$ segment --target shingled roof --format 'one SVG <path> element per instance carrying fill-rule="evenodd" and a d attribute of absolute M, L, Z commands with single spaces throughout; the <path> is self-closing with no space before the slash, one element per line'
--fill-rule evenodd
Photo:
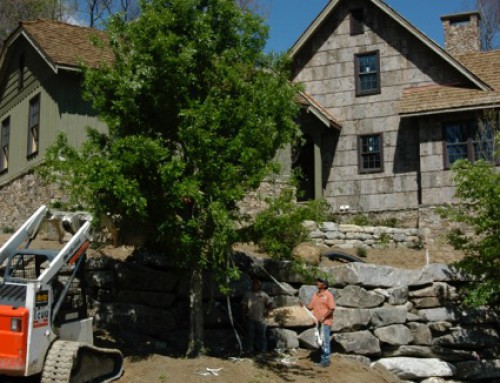
<path fill-rule="evenodd" d="M 457 58 L 469 71 L 473 73 L 483 81 L 490 86 L 491 90 L 483 90 L 464 87 L 459 84 L 438 84 L 430 86 L 416 87 L 407 89 L 401 101 L 400 108 L 401 115 L 416 115 L 437 113 L 447 111 L 453 111 L 473 109 L 477 109 L 496 106 L 500 106 L 500 50 L 495 50 L 458 56 Z"/>
<path fill-rule="evenodd" d="M 82 63 L 92 67 L 97 67 L 104 62 L 109 62 L 114 58 L 109 48 L 99 47 L 92 43 L 92 39 L 96 38 L 106 40 L 107 38 L 104 32 L 89 28 L 67 24 L 59 21 L 38 19 L 40 20 L 21 22 L 18 28 L 11 35 L 7 40 L 2 53 L 2 59 L 4 58 L 5 52 L 8 48 L 19 36 L 23 36 L 34 46 L 53 69 L 57 72 L 58 69 L 78 69 Z"/>

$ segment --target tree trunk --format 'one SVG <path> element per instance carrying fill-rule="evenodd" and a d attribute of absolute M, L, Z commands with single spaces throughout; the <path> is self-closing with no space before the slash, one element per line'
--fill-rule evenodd
<path fill-rule="evenodd" d="M 187 356 L 194 358 L 203 355 L 205 351 L 204 346 L 204 328 L 203 305 L 203 288 L 202 267 L 196 264 L 192 271 L 190 283 L 189 303 L 190 311 L 190 318 L 189 341 L 187 353 Z"/>

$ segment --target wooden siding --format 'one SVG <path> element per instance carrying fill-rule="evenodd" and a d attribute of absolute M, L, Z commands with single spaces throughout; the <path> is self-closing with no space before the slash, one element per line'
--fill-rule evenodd
<path fill-rule="evenodd" d="M 412 208 L 418 207 L 420 202 L 419 189 L 419 130 L 417 121 L 400 119 L 399 104 L 405 88 L 439 83 L 464 82 L 464 78 L 440 57 L 383 12 L 366 1 L 350 0 L 342 3 L 317 31 L 310 42 L 295 57 L 294 80 L 304 84 L 306 92 L 311 95 L 337 119 L 342 127 L 332 166 L 329 173 L 324 195 L 337 210 L 340 205 L 349 205 L 352 211 L 373 211 Z M 381 93 L 357 97 L 355 93 L 355 73 L 354 58 L 356 54 L 374 51 L 380 51 L 380 73 Z M 361 135 L 384 133 L 384 171 L 374 174 L 358 174 L 357 136 Z M 365 7 L 365 33 L 353 36 L 350 32 L 350 9 Z"/>
<path fill-rule="evenodd" d="M 88 102 L 83 101 L 81 94 L 81 74 L 77 72 L 70 72 L 60 71 L 58 75 L 52 70 L 38 53 L 21 38 L 17 45 L 11 52 L 3 78 L 0 84 L 0 122 L 9 116 L 11 127 L 8 172 L 0 176 L 0 185 L 4 184 L 19 176 L 43 161 L 44 154 L 48 147 L 53 144 L 59 132 L 66 133 L 71 144 L 77 147 L 83 143 L 86 137 L 86 126 L 92 126 L 102 131 L 106 130 L 105 124 L 98 121 Z M 27 143 L 29 104 L 30 100 L 40 94 L 40 113 L 39 146 L 38 155 L 27 160 Z M 24 85 L 22 89 L 18 89 L 19 69 L 19 56 L 24 53 L 25 57 Z"/>

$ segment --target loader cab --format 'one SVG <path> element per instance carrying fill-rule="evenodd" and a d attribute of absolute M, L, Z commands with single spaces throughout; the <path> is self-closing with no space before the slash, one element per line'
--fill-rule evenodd
<path fill-rule="evenodd" d="M 37 250 L 27 249 L 25 250 L 17 250 L 13 255 L 8 258 L 4 278 L 5 282 L 11 282 L 24 283 L 37 280 L 39 276 L 43 273 L 57 254 L 57 251 L 43 250 Z"/>

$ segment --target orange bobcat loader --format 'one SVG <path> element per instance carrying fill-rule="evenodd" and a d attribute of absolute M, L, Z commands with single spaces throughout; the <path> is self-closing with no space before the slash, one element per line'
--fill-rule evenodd
<path fill-rule="evenodd" d="M 86 221 L 60 251 L 30 249 L 31 242 L 35 238 L 41 224 L 50 214 L 46 207 L 42 205 L 0 249 L 0 267 L 5 267 L 0 283 L 0 381 L 2 375 L 13 376 L 29 376 L 41 373 L 41 383 L 62 383 L 109 382 L 121 376 L 123 369 L 123 358 L 121 352 L 117 350 L 93 347 L 92 318 L 88 318 L 82 274 L 86 250 L 89 245 L 89 235 L 90 223 Z"/>

